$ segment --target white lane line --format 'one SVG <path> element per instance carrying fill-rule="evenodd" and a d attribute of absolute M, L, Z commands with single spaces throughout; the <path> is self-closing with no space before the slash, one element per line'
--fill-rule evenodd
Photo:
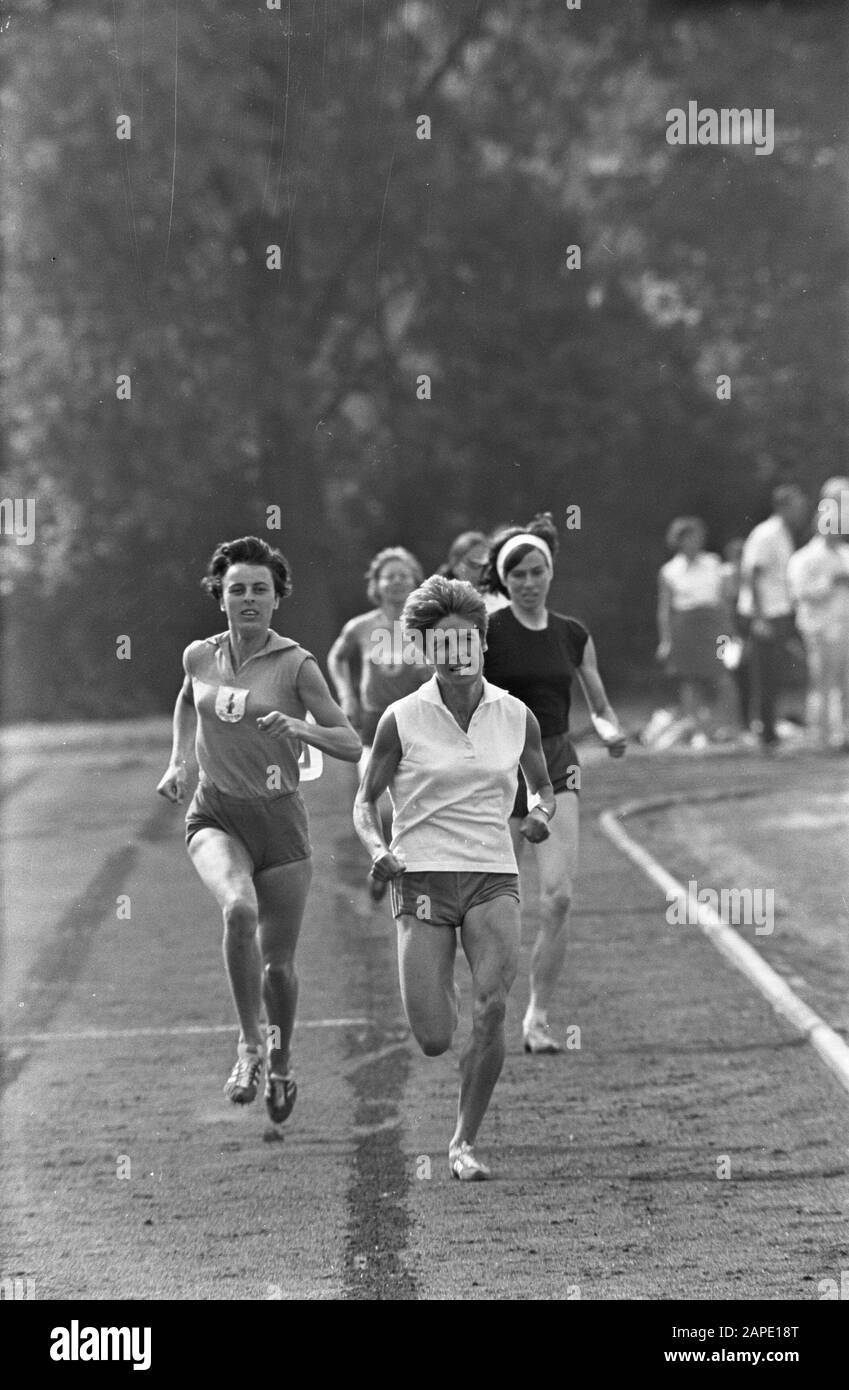
<path fill-rule="evenodd" d="M 669 803 L 667 799 L 631 802 L 616 810 L 603 812 L 598 820 L 604 833 L 666 893 L 688 901 L 702 931 L 722 955 L 754 984 L 776 1012 L 790 1022 L 813 1046 L 844 1087 L 849 1093 L 849 1046 L 824 1020 L 801 999 L 749 943 L 719 917 L 709 904 L 701 903 L 634 839 L 621 826 L 617 816 L 651 811 Z"/>
<path fill-rule="evenodd" d="M 48 1032 L 10 1035 L 0 1038 L 0 1042 L 6 1048 L 35 1043 L 93 1041 L 142 1037 L 162 1037 L 197 1036 L 235 1032 L 239 1025 L 235 1022 L 231 1024 L 211 1025 L 193 1025 L 164 1028 L 96 1029 L 64 1033 Z M 370 1026 L 373 1020 L 363 1017 L 342 1018 L 298 1020 L 295 1025 L 296 1030 L 361 1026 Z"/>

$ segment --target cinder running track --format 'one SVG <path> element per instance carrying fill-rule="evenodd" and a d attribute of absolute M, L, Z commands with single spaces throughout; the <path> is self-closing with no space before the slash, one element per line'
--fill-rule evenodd
<path fill-rule="evenodd" d="M 846 858 L 823 853 L 815 877 L 809 866 L 823 826 L 780 825 L 810 791 L 843 832 L 847 808 L 845 767 L 811 757 L 765 764 L 754 755 L 708 759 L 635 754 L 621 763 L 589 758 L 584 775 L 582 870 L 557 1028 L 581 1043 L 558 1058 L 530 1058 L 521 1053 L 519 1027 L 533 922 L 526 921 L 523 969 L 510 1004 L 508 1060 L 479 1142 L 497 1177 L 491 1184 L 460 1185 L 449 1178 L 445 1153 L 455 1104 L 456 1056 L 426 1060 L 410 1042 L 399 1005 L 389 907 L 372 910 L 363 888 L 365 863 L 351 829 L 352 771 L 327 759 L 325 777 L 306 787 L 315 849 L 315 878 L 300 950 L 301 999 L 295 1056 L 301 1096 L 281 1141 L 266 1121 L 262 1103 L 237 1111 L 221 1095 L 236 1038 L 221 960 L 217 917 L 182 848 L 182 816 L 152 793 L 165 764 L 168 731 L 159 723 L 62 741 L 56 733 L 11 741 L 3 791 L 6 925 L 4 1143 L 2 1183 L 6 1207 L 1 1276 L 33 1279 L 37 1299 L 819 1299 L 819 1282 L 849 1268 L 849 1098 L 811 1050 L 716 953 L 697 929 L 667 924 L 664 896 L 600 834 L 596 815 L 619 802 L 683 791 L 758 791 L 756 798 L 647 818 L 645 842 L 680 880 L 699 875 L 706 885 L 775 884 L 781 910 L 773 937 L 749 937 L 844 1037 L 848 1021 Z M 723 859 L 731 842 L 745 858 L 745 879 Z M 469 1020 L 468 974 L 462 965 L 463 1035 Z"/>

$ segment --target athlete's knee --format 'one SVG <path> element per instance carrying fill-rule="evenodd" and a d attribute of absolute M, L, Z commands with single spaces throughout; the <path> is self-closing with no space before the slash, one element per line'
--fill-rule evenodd
<path fill-rule="evenodd" d="M 473 1029 L 476 1033 L 490 1035 L 503 1028 L 506 1015 L 506 1005 L 507 993 L 506 989 L 499 988 L 476 996 L 473 1003 L 472 1018 Z"/>
<path fill-rule="evenodd" d="M 298 980 L 293 958 L 290 956 L 266 959 L 263 966 L 263 977 L 270 986 L 292 986 L 297 984 Z"/>
<path fill-rule="evenodd" d="M 223 906 L 223 917 L 225 932 L 228 936 L 253 936 L 257 928 L 257 911 L 255 906 L 246 896 L 235 895 Z"/>
<path fill-rule="evenodd" d="M 562 924 L 568 915 L 572 902 L 572 894 L 571 885 L 565 885 L 561 884 L 554 888 L 543 889 L 541 893 L 541 904 L 543 911 L 549 922 L 553 922 L 557 925 Z"/>

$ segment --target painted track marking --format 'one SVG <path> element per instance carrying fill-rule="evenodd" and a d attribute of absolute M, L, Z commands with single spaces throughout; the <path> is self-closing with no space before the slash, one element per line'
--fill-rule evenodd
<path fill-rule="evenodd" d="M 849 1046 L 827 1023 L 798 996 L 764 958 L 707 904 L 701 903 L 622 827 L 619 820 L 626 816 L 660 810 L 676 804 L 698 805 L 700 801 L 730 799 L 727 795 L 701 798 L 681 797 L 631 801 L 613 810 L 607 810 L 598 817 L 601 829 L 614 844 L 669 895 L 685 900 L 696 915 L 699 927 L 720 953 L 754 985 L 775 1011 L 793 1025 L 811 1044 L 845 1089 L 849 1093 Z"/>
<path fill-rule="evenodd" d="M 166 1028 L 94 1029 L 63 1033 L 49 1032 L 13 1034 L 0 1038 L 0 1044 L 8 1048 L 28 1044 L 58 1042 L 95 1041 L 141 1037 L 199 1036 L 228 1033 L 238 1030 L 238 1022 L 228 1024 L 210 1025 L 189 1025 Z M 371 1026 L 372 1020 L 364 1017 L 334 1018 L 332 1019 L 296 1020 L 295 1029 L 308 1029 L 365 1026 Z"/>

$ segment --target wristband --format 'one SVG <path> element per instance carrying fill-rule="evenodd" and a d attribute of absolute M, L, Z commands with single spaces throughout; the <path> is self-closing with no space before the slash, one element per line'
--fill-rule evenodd
<path fill-rule="evenodd" d="M 534 810 L 538 810 L 543 814 L 549 823 L 554 813 L 547 811 L 541 803 L 539 803 L 531 809 Z"/>

